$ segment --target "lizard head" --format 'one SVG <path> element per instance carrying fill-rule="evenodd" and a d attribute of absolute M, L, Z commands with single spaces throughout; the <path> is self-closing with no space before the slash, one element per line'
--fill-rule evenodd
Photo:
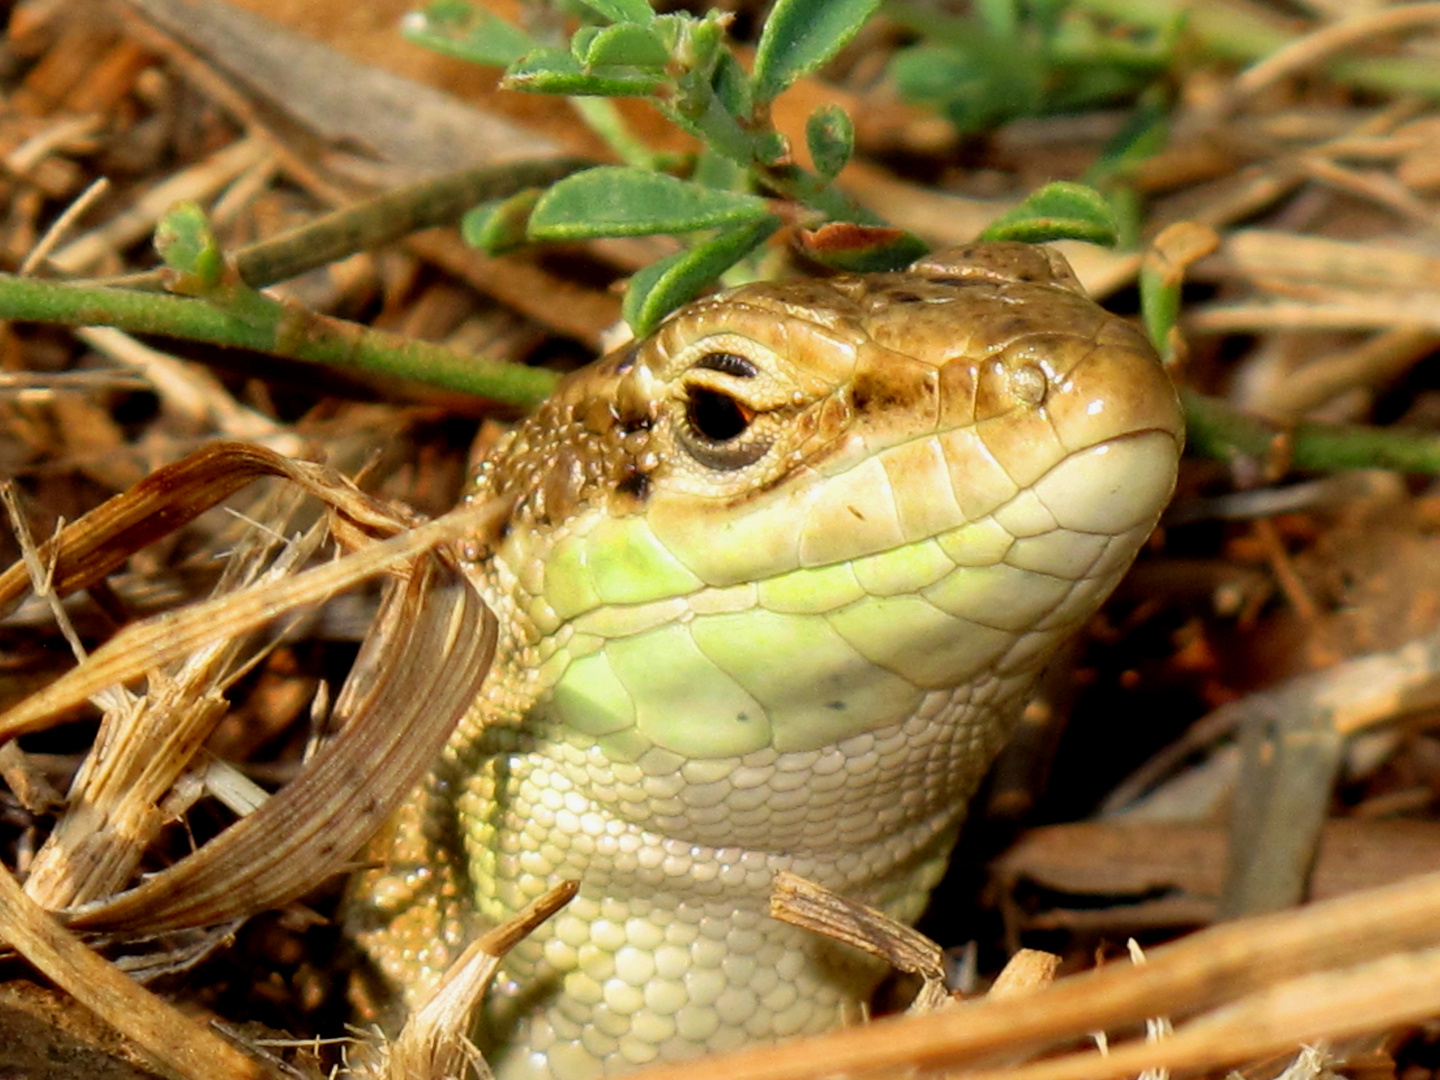
<path fill-rule="evenodd" d="M 497 555 L 518 582 L 521 614 L 533 629 L 556 717 L 623 750 L 626 739 L 700 757 L 811 748 L 912 715 L 925 695 L 986 681 L 1029 682 L 1054 647 L 1103 601 L 1150 532 L 1172 489 L 1184 431 L 1175 391 L 1141 334 L 1088 299 L 1059 254 L 1024 244 L 978 244 L 929 256 L 902 272 L 744 286 L 684 307 L 654 334 L 573 377 L 484 469 L 481 489 L 518 499 L 509 534 Z M 682 714 L 667 706 L 658 684 L 692 691 Z"/>

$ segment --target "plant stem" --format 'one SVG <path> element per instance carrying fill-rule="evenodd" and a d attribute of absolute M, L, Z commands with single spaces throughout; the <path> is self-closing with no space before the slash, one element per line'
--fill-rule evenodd
<path fill-rule="evenodd" d="M 576 95 L 567 99 L 570 105 L 590 130 L 600 137 L 624 164 L 649 170 L 657 170 L 656 155 L 632 130 L 612 99 Z"/>
<path fill-rule="evenodd" d="M 296 360 L 326 364 L 390 377 L 414 380 L 524 408 L 532 407 L 549 395 L 560 377 L 554 372 L 462 354 L 444 347 L 306 311 L 253 293 L 232 310 L 211 301 L 136 290 L 46 281 L 0 274 L 0 318 L 76 326 L 107 325 L 132 333 L 164 335 L 229 347 L 243 348 Z"/>
<path fill-rule="evenodd" d="M 1291 468 L 1322 473 L 1355 468 L 1376 468 L 1431 475 L 1440 473 L 1440 437 L 1428 432 L 1338 424 L 1305 423 L 1289 426 L 1237 411 L 1219 400 L 1189 391 L 1183 393 L 1187 424 L 1188 449 L 1195 454 L 1228 462 L 1247 457 L 1262 463 L 1266 476 Z M 1267 467 L 1277 461 L 1279 468 Z"/>
<path fill-rule="evenodd" d="M 837 189 L 823 182 L 817 177 L 796 165 L 766 166 L 757 163 L 752 166 L 761 177 L 766 185 L 785 197 L 822 212 L 828 220 L 882 226 L 887 224 L 885 220 L 849 198 Z"/>
<path fill-rule="evenodd" d="M 1250 8 L 1209 0 L 1076 0 L 1077 6 L 1101 16 L 1161 31 L 1183 16 L 1183 31 L 1214 56 L 1244 64 L 1260 60 L 1297 40 L 1298 36 L 1272 20 L 1259 16 Z M 1343 83 L 1381 93 L 1413 93 L 1432 98 L 1440 97 L 1440 65 L 1428 58 L 1395 56 L 1380 58 L 1331 58 L 1322 65 L 1324 70 Z"/>
<path fill-rule="evenodd" d="M 332 212 L 278 236 L 239 249 L 232 256 L 243 281 L 254 289 L 289 279 L 352 254 L 399 240 L 418 230 L 452 224 L 478 203 L 505 198 L 531 187 L 544 187 L 595 163 L 586 159 L 569 156 L 517 161 L 449 174 L 410 185 Z M 154 271 L 110 281 L 135 289 L 164 289 L 164 277 Z"/>

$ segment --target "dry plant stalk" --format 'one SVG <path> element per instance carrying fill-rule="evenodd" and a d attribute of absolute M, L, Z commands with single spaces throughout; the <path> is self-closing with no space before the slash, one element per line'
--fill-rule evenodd
<path fill-rule="evenodd" d="M 880 910 L 847 899 L 796 874 L 784 870 L 777 875 L 771 897 L 770 916 L 827 937 L 887 962 L 895 970 L 920 977 L 921 987 L 906 1010 L 906 1016 L 923 1015 L 950 1007 L 961 999 L 947 989 L 945 955 L 940 946 L 914 928 L 893 919 Z M 1014 954 L 994 982 L 989 995 L 999 998 L 1023 995 L 1052 982 L 1061 957 L 1034 949 L 1020 949 Z"/>
<path fill-rule="evenodd" d="M 922 981 L 920 989 L 908 1010 L 909 1014 L 918 1014 L 945 1007 L 951 1000 L 946 984 L 944 952 L 938 945 L 914 929 L 893 919 L 878 909 L 849 900 L 788 870 L 776 875 L 770 900 L 770 916 L 827 937 L 884 961 L 898 971 L 918 976 Z"/>
<path fill-rule="evenodd" d="M 222 643 L 238 640 L 279 617 L 379 573 L 392 574 L 382 605 L 335 709 L 345 728 L 313 757 L 298 778 L 201 849 L 131 890 L 67 913 L 71 926 L 143 935 L 226 922 L 291 900 L 342 868 L 417 781 L 474 697 L 493 657 L 496 622 L 445 552 L 448 544 L 490 536 L 507 507 L 489 504 L 463 508 L 432 522 L 417 525 L 321 467 L 292 462 L 257 447 L 220 445 L 169 467 L 70 526 L 29 560 L 48 569 L 46 590 L 59 596 L 97 581 L 144 543 L 194 517 L 259 475 L 282 475 L 330 507 L 332 530 L 357 550 L 326 565 L 291 573 L 125 628 L 69 674 L 0 717 L 0 739 L 45 727 L 56 714 L 105 690 Z M 171 1076 L 194 1077 L 270 1075 L 211 1034 L 185 1020 L 74 938 L 26 896 L 7 874 L 0 888 L 0 938 L 149 1053 Z M 155 742 L 118 736 L 129 752 L 101 769 L 132 776 L 144 773 Z M 0 608 L 19 597 L 25 574 L 22 566 L 0 575 Z M 192 753 L 202 740 L 193 730 L 178 739 Z M 158 812 L 153 804 L 129 815 Z M 14 889 L 24 903 L 4 899 Z"/>
<path fill-rule="evenodd" d="M 438 754 L 452 726 L 474 698 L 494 651 L 495 622 L 466 584 L 442 581 L 423 565 L 389 595 L 336 710 L 347 722 L 342 733 L 323 747 L 294 781 L 260 807 L 185 859 L 128 891 L 74 913 L 73 926 L 144 934 L 207 925 L 241 918 L 294 899 L 347 866 L 354 854 L 388 818 Z"/>
<path fill-rule="evenodd" d="M 129 881 L 149 845 L 174 811 L 162 804 L 228 707 L 223 692 L 258 659 L 241 660 L 245 638 L 232 637 L 213 641 L 192 653 L 175 670 L 151 670 L 147 675 L 147 691 L 144 695 L 114 694 L 119 703 L 107 708 L 94 744 L 71 787 L 66 810 L 32 862 L 25 884 L 26 893 L 50 911 L 80 905 L 115 893 Z M 222 595 L 261 574 L 262 560 L 275 545 L 275 533 L 251 529 L 229 561 L 216 592 Z M 264 576 L 272 581 L 287 576 L 314 554 L 324 536 L 322 527 L 314 527 L 286 548 Z M 299 502 L 292 491 L 288 511 Z"/>
<path fill-rule="evenodd" d="M 1012 955 L 987 992 L 994 999 L 1022 996 L 1053 983 L 1062 958 L 1052 953 L 1022 947 Z"/>
<path fill-rule="evenodd" d="M 474 1012 L 500 963 L 511 948 L 570 901 L 579 890 L 579 881 L 565 881 L 536 899 L 509 920 L 475 940 L 449 968 L 429 1000 L 409 1017 L 403 1029 L 374 1068 L 360 1067 L 356 1075 L 381 1080 L 433 1080 L 474 1075 L 479 1080 L 489 1080 L 490 1070 L 468 1038 Z"/>
<path fill-rule="evenodd" d="M 141 987 L 55 922 L 54 918 L 26 896 L 8 870 L 0 866 L 0 936 L 62 988 L 120 1030 L 153 1058 L 167 1076 L 190 1080 L 275 1080 L 278 1075 Z"/>

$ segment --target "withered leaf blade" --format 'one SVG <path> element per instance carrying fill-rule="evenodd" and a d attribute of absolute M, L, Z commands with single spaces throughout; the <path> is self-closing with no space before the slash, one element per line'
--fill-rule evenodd
<path fill-rule="evenodd" d="M 238 919 L 296 898 L 345 866 L 356 851 L 396 809 L 440 751 L 451 730 L 474 699 L 493 658 L 498 622 L 476 593 L 460 576 L 431 558 L 389 588 L 375 626 L 366 639 L 338 708 L 347 719 L 342 733 L 322 749 L 295 780 L 260 807 L 187 858 L 131 890 L 75 914 L 71 926 L 111 931 L 158 933 Z"/>
<path fill-rule="evenodd" d="M 403 522 L 391 512 L 373 523 L 398 535 L 365 544 L 345 557 L 291 576 L 171 611 L 125 627 L 80 665 L 0 715 L 0 742 L 54 724 L 58 715 L 108 687 L 141 677 L 154 668 L 183 658 L 192 650 L 214 640 L 249 632 L 297 607 L 326 600 L 339 591 L 365 579 L 393 569 L 443 545 L 487 535 L 506 512 L 501 500 L 460 508 L 438 519 L 400 531 Z M 344 510 L 343 493 L 296 478 L 337 510 Z M 372 526 L 370 520 L 345 513 L 354 522 Z M 59 538 L 62 543 L 70 536 L 68 528 Z M 366 509 L 361 495 L 356 509 Z M 345 519 L 337 517 L 332 524 L 343 525 Z M 106 512 L 109 502 L 93 513 Z M 89 514 L 76 525 L 92 520 Z"/>
<path fill-rule="evenodd" d="M 923 934 L 874 908 L 843 897 L 797 874 L 782 870 L 775 876 L 770 903 L 770 913 L 772 917 L 843 943 L 880 959 L 901 971 L 943 984 L 945 960 L 943 950 Z"/>
<path fill-rule="evenodd" d="M 90 585 L 119 568 L 136 551 L 188 523 L 255 480 L 272 476 L 290 479 L 372 532 L 385 536 L 413 522 L 397 518 L 395 509 L 371 498 L 333 470 L 313 463 L 296 462 L 263 446 L 220 441 L 157 470 L 130 489 L 107 500 L 39 548 L 41 563 L 52 567 L 51 588 L 60 598 Z M 0 616 L 4 616 L 32 587 L 24 565 L 18 562 L 0 574 Z"/>

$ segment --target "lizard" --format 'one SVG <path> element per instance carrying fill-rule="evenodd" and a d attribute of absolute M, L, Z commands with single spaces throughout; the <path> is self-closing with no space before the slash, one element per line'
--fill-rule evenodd
<path fill-rule="evenodd" d="M 1048 248 L 1001 241 L 937 251 L 899 272 L 751 283 L 690 303 L 652 333 L 575 373 L 479 465 L 469 498 L 514 501 L 500 541 L 463 551 L 467 575 L 501 621 L 496 663 L 438 765 L 377 843 L 351 903 L 350 924 L 380 982 L 403 1007 L 422 1001 L 465 942 L 566 877 L 581 881 L 578 897 L 510 954 L 490 993 L 475 1038 L 501 1080 L 590 1080 L 640 1066 L 828 1028 L 866 999 L 882 975 L 873 962 L 767 916 L 771 879 L 783 868 L 911 922 L 943 873 L 968 801 L 1051 657 L 1111 592 L 1152 530 L 1174 486 L 1184 427 L 1174 387 L 1142 333 L 1089 298 L 1060 254 Z"/>

